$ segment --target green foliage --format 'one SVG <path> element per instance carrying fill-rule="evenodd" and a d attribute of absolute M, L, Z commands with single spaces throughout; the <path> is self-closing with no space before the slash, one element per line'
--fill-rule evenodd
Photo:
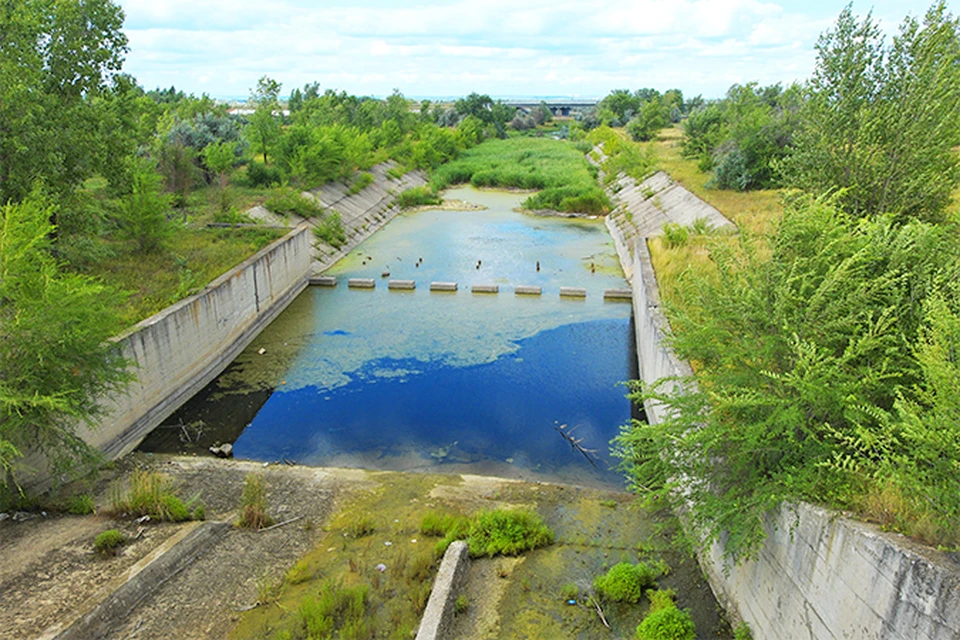
<path fill-rule="evenodd" d="M 750 626 L 745 622 L 740 622 L 734 629 L 734 640 L 753 640 L 752 632 Z"/>
<path fill-rule="evenodd" d="M 284 578 L 285 582 L 291 585 L 297 585 L 311 580 L 313 576 L 306 561 L 301 560 L 287 571 Z"/>
<path fill-rule="evenodd" d="M 636 116 L 627 123 L 626 129 L 634 141 L 648 141 L 654 138 L 669 122 L 670 113 L 667 107 L 663 105 L 658 97 L 641 104 Z"/>
<path fill-rule="evenodd" d="M 301 602 L 297 612 L 304 632 L 310 640 L 327 640 L 336 637 L 344 640 L 368 638 L 371 630 L 366 627 L 363 618 L 368 605 L 369 589 L 366 585 L 351 587 L 345 587 L 332 581 L 326 581 L 320 591 L 319 598 L 308 598 Z"/>
<path fill-rule="evenodd" d="M 282 181 L 282 175 L 279 169 L 274 166 L 268 166 L 258 161 L 252 160 L 247 164 L 246 178 L 249 185 L 253 187 L 270 187 L 275 185 L 279 185 Z"/>
<path fill-rule="evenodd" d="M 122 236 L 135 242 L 141 253 L 152 253 L 161 251 L 174 231 L 174 227 L 167 215 L 170 209 L 170 199 L 162 190 L 161 184 L 162 178 L 156 171 L 152 161 L 145 159 L 136 159 L 132 171 L 132 192 L 121 199 L 119 211 L 120 232 Z"/>
<path fill-rule="evenodd" d="M 552 544 L 555 536 L 538 515 L 523 511 L 494 510 L 480 513 L 472 517 L 457 516 L 430 512 L 424 516 L 421 525 L 421 532 L 425 535 L 441 535 L 445 537 L 437 544 L 437 551 L 442 554 L 452 541 L 459 540 L 466 540 L 471 557 L 503 555 L 519 555 L 525 551 Z"/>
<path fill-rule="evenodd" d="M 94 513 L 95 509 L 95 504 L 93 498 L 88 494 L 81 494 L 68 497 L 66 506 L 68 513 L 75 515 L 86 515 Z"/>
<path fill-rule="evenodd" d="M 346 232 L 343 225 L 340 213 L 334 210 L 330 210 L 325 213 L 320 220 L 316 222 L 313 230 L 316 237 L 334 248 L 338 248 L 344 245 L 347 241 Z"/>
<path fill-rule="evenodd" d="M 660 590 L 656 591 L 648 591 L 648 596 L 651 602 L 651 608 L 636 630 L 636 640 L 694 640 L 696 636 L 695 626 L 691 616 L 689 610 L 679 610 L 674 603 L 675 593 L 671 590 Z"/>
<path fill-rule="evenodd" d="M 469 605 L 467 599 L 465 595 L 461 594 L 456 599 L 454 603 L 454 613 L 457 615 L 461 615 L 467 611 Z"/>
<path fill-rule="evenodd" d="M 323 213 L 323 209 L 314 198 L 308 196 L 289 186 L 281 186 L 272 190 L 264 202 L 264 207 L 275 213 L 283 215 L 294 214 L 304 218 L 311 218 Z"/>
<path fill-rule="evenodd" d="M 353 195 L 357 194 L 371 184 L 374 180 L 374 176 L 372 173 L 364 171 L 359 173 L 356 177 L 348 190 L 348 194 Z"/>
<path fill-rule="evenodd" d="M 667 247 L 674 248 L 685 246 L 689 240 L 690 231 L 688 227 L 675 223 L 666 223 L 663 227 L 663 239 Z"/>
<path fill-rule="evenodd" d="M 250 117 L 245 133 L 255 153 L 263 156 L 264 163 L 270 165 L 269 156 L 274 150 L 281 136 L 281 125 L 277 113 L 279 109 L 278 97 L 281 85 L 267 76 L 262 76 L 258 81 L 256 88 L 251 90 L 250 103 L 255 106 L 255 111 Z"/>
<path fill-rule="evenodd" d="M 612 601 L 634 603 L 639 602 L 646 589 L 656 584 L 656 579 L 666 572 L 666 565 L 661 562 L 657 563 L 650 563 L 640 562 L 635 565 L 628 562 L 620 562 L 609 569 L 607 573 L 594 579 L 594 587 L 601 598 Z"/>
<path fill-rule="evenodd" d="M 652 147 L 639 145 L 626 139 L 615 131 L 605 126 L 601 126 L 594 129 L 588 134 L 587 139 L 591 144 L 601 146 L 606 158 L 601 166 L 606 176 L 605 180 L 610 183 L 621 173 L 631 177 L 638 181 L 642 181 L 654 173 L 656 169 L 656 159 Z"/>
<path fill-rule="evenodd" d="M 257 473 L 248 473 L 245 479 L 240 502 L 240 514 L 237 523 L 237 527 L 258 530 L 273 524 L 273 519 L 267 514 L 266 497 L 266 484 L 263 474 Z"/>
<path fill-rule="evenodd" d="M 345 528 L 346 532 L 353 538 L 360 538 L 365 537 L 374 533 L 376 529 L 373 519 L 369 516 L 364 515 L 352 520 Z"/>
<path fill-rule="evenodd" d="M 75 432 L 81 423 L 92 424 L 102 411 L 95 399 L 107 392 L 121 389 L 130 379 L 125 362 L 115 343 L 108 341 L 120 328 L 116 310 L 120 295 L 91 278 L 62 271 L 49 252 L 55 208 L 42 194 L 36 193 L 20 204 L 8 203 L 0 208 L 0 470 L 6 471 L 0 482 L 13 490 L 12 464 L 21 452 L 32 451 L 44 455 L 55 471 L 64 472 L 79 463 L 91 463 L 98 457 Z"/>
<path fill-rule="evenodd" d="M 565 583 L 561 588 L 561 598 L 565 601 L 574 600 L 578 598 L 579 594 L 579 587 L 574 583 Z"/>
<path fill-rule="evenodd" d="M 114 555 L 120 547 L 127 542 L 127 537 L 121 532 L 116 529 L 109 529 L 98 534 L 94 541 L 94 550 L 103 556 Z"/>
<path fill-rule="evenodd" d="M 552 544 L 554 540 L 554 535 L 537 514 L 523 511 L 513 511 L 496 510 L 481 513 L 473 520 L 467 540 L 471 556 L 519 555 L 525 551 Z"/>
<path fill-rule="evenodd" d="M 910 405 L 922 416 L 938 403 L 919 390 L 935 388 L 933 371 L 954 361 L 932 355 L 928 366 L 921 357 L 937 323 L 930 314 L 940 296 L 956 315 L 956 280 L 960 272 L 960 246 L 955 229 L 914 222 L 899 226 L 888 218 L 857 222 L 823 200 L 801 197 L 788 204 L 767 256 L 749 236 L 736 245 L 720 241 L 709 246 L 715 272 L 688 272 L 678 285 L 679 304 L 668 308 L 676 354 L 697 364 L 697 379 L 665 379 L 650 388 L 636 388 L 633 399 L 650 398 L 671 408 L 671 417 L 658 425 L 633 424 L 614 441 L 634 488 L 677 505 L 681 478 L 698 478 L 682 484 L 684 510 L 702 543 L 724 536 L 726 553 L 736 559 L 755 552 L 764 537 L 764 514 L 785 500 L 803 499 L 850 509 L 867 488 L 893 480 L 943 527 L 955 530 L 960 519 L 954 492 L 947 489 L 948 469 L 957 467 L 956 435 L 932 416 L 924 428 L 897 412 Z"/>
<path fill-rule="evenodd" d="M 191 520 L 190 507 L 195 500 L 185 503 L 174 494 L 170 478 L 158 472 L 135 470 L 131 476 L 126 494 L 115 490 L 111 498 L 111 511 L 115 514 L 134 518 L 147 515 L 156 520 L 176 522 Z"/>
<path fill-rule="evenodd" d="M 4 3 L 0 9 L 0 123 L 0 204 L 17 203 L 28 197 L 37 179 L 45 179 L 47 188 L 58 194 L 66 194 L 96 171 L 106 169 L 105 165 L 124 160 L 126 152 L 115 156 L 107 151 L 113 149 L 132 149 L 129 132 L 123 120 L 111 118 L 115 127 L 102 129 L 113 98 L 110 82 L 118 83 L 127 41 L 122 29 L 123 13 L 120 7 L 108 0 L 92 0 L 85 2 L 55 2 Z"/>
<path fill-rule="evenodd" d="M 960 161 L 953 149 L 960 141 L 960 22 L 949 13 L 943 1 L 930 7 L 921 24 L 914 17 L 905 18 L 891 44 L 885 47 L 881 30 L 870 15 L 859 21 L 848 5 L 839 16 L 835 28 L 822 34 L 816 46 L 818 57 L 815 73 L 805 89 L 806 99 L 800 112 L 801 127 L 794 150 L 783 166 L 786 184 L 821 194 L 840 190 L 840 203 L 855 216 L 889 213 L 902 217 L 940 219 L 960 178 Z"/>
<path fill-rule="evenodd" d="M 398 195 L 396 201 L 397 205 L 403 208 L 425 205 L 438 205 L 442 203 L 442 198 L 428 185 L 416 187 L 412 187 L 405 190 Z"/>
<path fill-rule="evenodd" d="M 596 182 L 595 171 L 576 148 L 567 142 L 536 138 L 514 138 L 505 140 L 491 140 L 465 152 L 456 160 L 440 167 L 432 175 L 431 186 L 436 192 L 449 185 L 468 182 L 478 187 L 510 187 L 541 190 L 524 202 L 523 206 L 530 209 L 552 209 L 560 211 L 599 214 L 608 212 L 610 204 L 606 195 Z"/>
<path fill-rule="evenodd" d="M 219 177 L 221 191 L 226 189 L 228 172 L 231 170 L 236 160 L 236 154 L 237 142 L 221 142 L 213 144 L 209 144 L 203 148 L 203 158 L 206 166 L 216 173 Z"/>

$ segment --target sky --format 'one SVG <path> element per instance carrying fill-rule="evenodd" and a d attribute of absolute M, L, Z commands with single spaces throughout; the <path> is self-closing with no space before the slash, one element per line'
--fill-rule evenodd
<path fill-rule="evenodd" d="M 124 28 L 130 42 L 125 67 L 146 89 L 174 86 L 186 92 L 222 99 L 245 98 L 264 74 L 282 83 L 281 97 L 309 82 L 319 82 L 321 90 L 332 89 L 357 95 L 388 96 L 395 88 L 411 99 L 457 97 L 474 91 L 498 98 L 601 98 L 613 89 L 680 88 L 685 96 L 721 97 L 732 84 L 804 81 L 814 69 L 816 37 L 834 24 L 845 3 L 841 0 L 770 1 L 758 0 L 595 0 L 591 1 L 487 0 L 392 2 L 384 0 L 118 0 L 127 15 Z M 921 18 L 931 4 L 918 0 L 878 0 L 852 4 L 855 15 L 872 14 L 889 38 L 907 14 Z"/>

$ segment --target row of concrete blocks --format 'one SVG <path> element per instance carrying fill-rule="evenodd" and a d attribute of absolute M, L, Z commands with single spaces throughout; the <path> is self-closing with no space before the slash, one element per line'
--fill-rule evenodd
<path fill-rule="evenodd" d="M 632 300 L 632 293 L 631 289 L 605 289 L 604 294 L 604 299 L 611 300 Z M 348 283 L 348 288 L 365 289 L 376 289 L 376 281 L 372 278 L 349 278 Z M 388 281 L 388 290 L 413 290 L 417 287 L 415 280 L 400 280 L 394 279 Z M 430 282 L 430 292 L 458 292 L 458 282 Z M 587 297 L 587 289 L 578 287 L 560 287 L 560 297 L 583 298 Z M 526 295 L 537 296 L 542 295 L 542 287 L 532 285 L 516 285 L 513 292 L 517 295 Z M 499 284 L 473 284 L 470 289 L 472 293 L 484 293 L 495 294 L 499 293 Z M 310 285 L 333 287 L 337 285 L 337 277 L 329 276 L 310 277 Z"/>

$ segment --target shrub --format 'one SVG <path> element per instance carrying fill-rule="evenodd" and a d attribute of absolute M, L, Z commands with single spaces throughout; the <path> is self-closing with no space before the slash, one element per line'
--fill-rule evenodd
<path fill-rule="evenodd" d="M 696 636 L 695 625 L 688 610 L 678 610 L 671 600 L 671 606 L 655 610 L 653 608 L 644 618 L 636 630 L 636 640 L 694 640 Z"/>
<path fill-rule="evenodd" d="M 94 541 L 94 550 L 98 553 L 104 556 L 115 555 L 120 546 L 126 543 L 127 539 L 123 533 L 115 529 L 109 529 L 97 535 Z"/>
<path fill-rule="evenodd" d="M 67 510 L 70 514 L 79 515 L 85 515 L 93 513 L 95 510 L 95 506 L 93 498 L 88 494 L 79 494 L 81 495 L 71 496 L 67 501 Z"/>
<path fill-rule="evenodd" d="M 258 161 L 251 161 L 247 166 L 247 181 L 250 187 L 270 187 L 281 184 L 282 178 L 280 170 L 274 166 L 268 166 Z"/>
<path fill-rule="evenodd" d="M 264 475 L 257 473 L 250 473 L 246 476 L 241 497 L 240 514 L 237 526 L 241 528 L 249 528 L 258 530 L 273 524 L 273 520 L 266 512 L 266 489 Z"/>
<path fill-rule="evenodd" d="M 316 237 L 334 248 L 341 248 L 347 241 L 346 231 L 343 225 L 341 216 L 339 212 L 331 210 L 324 215 L 314 226 L 313 232 Z"/>
<path fill-rule="evenodd" d="M 436 548 L 438 553 L 443 553 L 452 541 L 459 540 L 466 540 L 471 557 L 503 555 L 518 555 L 524 551 L 551 544 L 555 536 L 538 515 L 523 511 L 495 510 L 481 513 L 471 519 L 459 516 L 442 515 L 431 512 L 424 516 L 421 526 L 421 532 L 425 535 L 443 535 Z"/>
<path fill-rule="evenodd" d="M 355 195 L 371 184 L 375 179 L 372 173 L 365 171 L 358 174 L 351 185 L 348 191 L 349 195 Z"/>
<path fill-rule="evenodd" d="M 280 186 L 271 191 L 264 204 L 267 209 L 282 215 L 294 214 L 304 218 L 309 218 L 323 213 L 323 208 L 313 199 L 288 186 Z"/>
<path fill-rule="evenodd" d="M 641 562 L 635 565 L 627 562 L 620 562 L 609 569 L 607 573 L 594 579 L 594 587 L 599 595 L 605 599 L 620 602 L 636 603 L 641 599 L 645 590 L 654 585 L 657 578 L 666 571 L 666 566 L 662 563 L 655 563 L 649 564 Z"/>
<path fill-rule="evenodd" d="M 131 517 L 139 517 L 147 515 L 156 520 L 179 522 L 192 519 L 189 507 L 173 493 L 171 480 L 161 473 L 136 469 L 131 476 L 128 490 L 125 495 L 117 494 L 111 497 L 111 512 L 118 514 L 124 514 Z M 196 498 L 188 502 L 192 505 Z"/>
<path fill-rule="evenodd" d="M 396 201 L 397 205 L 403 208 L 425 205 L 437 205 L 441 204 L 443 200 L 433 189 L 425 185 L 423 186 L 413 187 L 405 190 L 398 195 Z"/>

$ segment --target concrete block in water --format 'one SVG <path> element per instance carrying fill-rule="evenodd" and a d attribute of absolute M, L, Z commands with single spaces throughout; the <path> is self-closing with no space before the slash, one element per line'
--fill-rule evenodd
<path fill-rule="evenodd" d="M 413 290 L 417 287 L 414 280 L 395 280 L 397 279 L 388 281 L 388 289 L 393 290 Z"/>
<path fill-rule="evenodd" d="M 348 281 L 348 288 L 356 288 L 371 289 L 375 288 L 375 280 L 371 278 L 350 278 Z"/>
<path fill-rule="evenodd" d="M 471 286 L 471 291 L 474 293 L 491 293 L 495 294 L 499 292 L 499 286 L 495 284 L 476 284 Z"/>
<path fill-rule="evenodd" d="M 632 299 L 632 293 L 631 289 L 606 289 L 604 292 L 604 300 L 631 301 Z"/>
<path fill-rule="evenodd" d="M 313 286 L 336 287 L 337 283 L 336 277 L 332 276 L 313 276 L 309 278 L 309 284 Z"/>
<path fill-rule="evenodd" d="M 458 284 L 455 282 L 432 282 L 430 285 L 430 291 L 449 292 L 456 292 L 458 289 Z"/>
<path fill-rule="evenodd" d="M 562 297 L 566 297 L 585 298 L 587 293 L 585 288 L 573 287 L 561 287 L 559 295 Z"/>
<path fill-rule="evenodd" d="M 516 295 L 531 295 L 538 296 L 542 294 L 542 289 L 540 286 L 522 285 L 516 285 L 514 289 Z"/>

